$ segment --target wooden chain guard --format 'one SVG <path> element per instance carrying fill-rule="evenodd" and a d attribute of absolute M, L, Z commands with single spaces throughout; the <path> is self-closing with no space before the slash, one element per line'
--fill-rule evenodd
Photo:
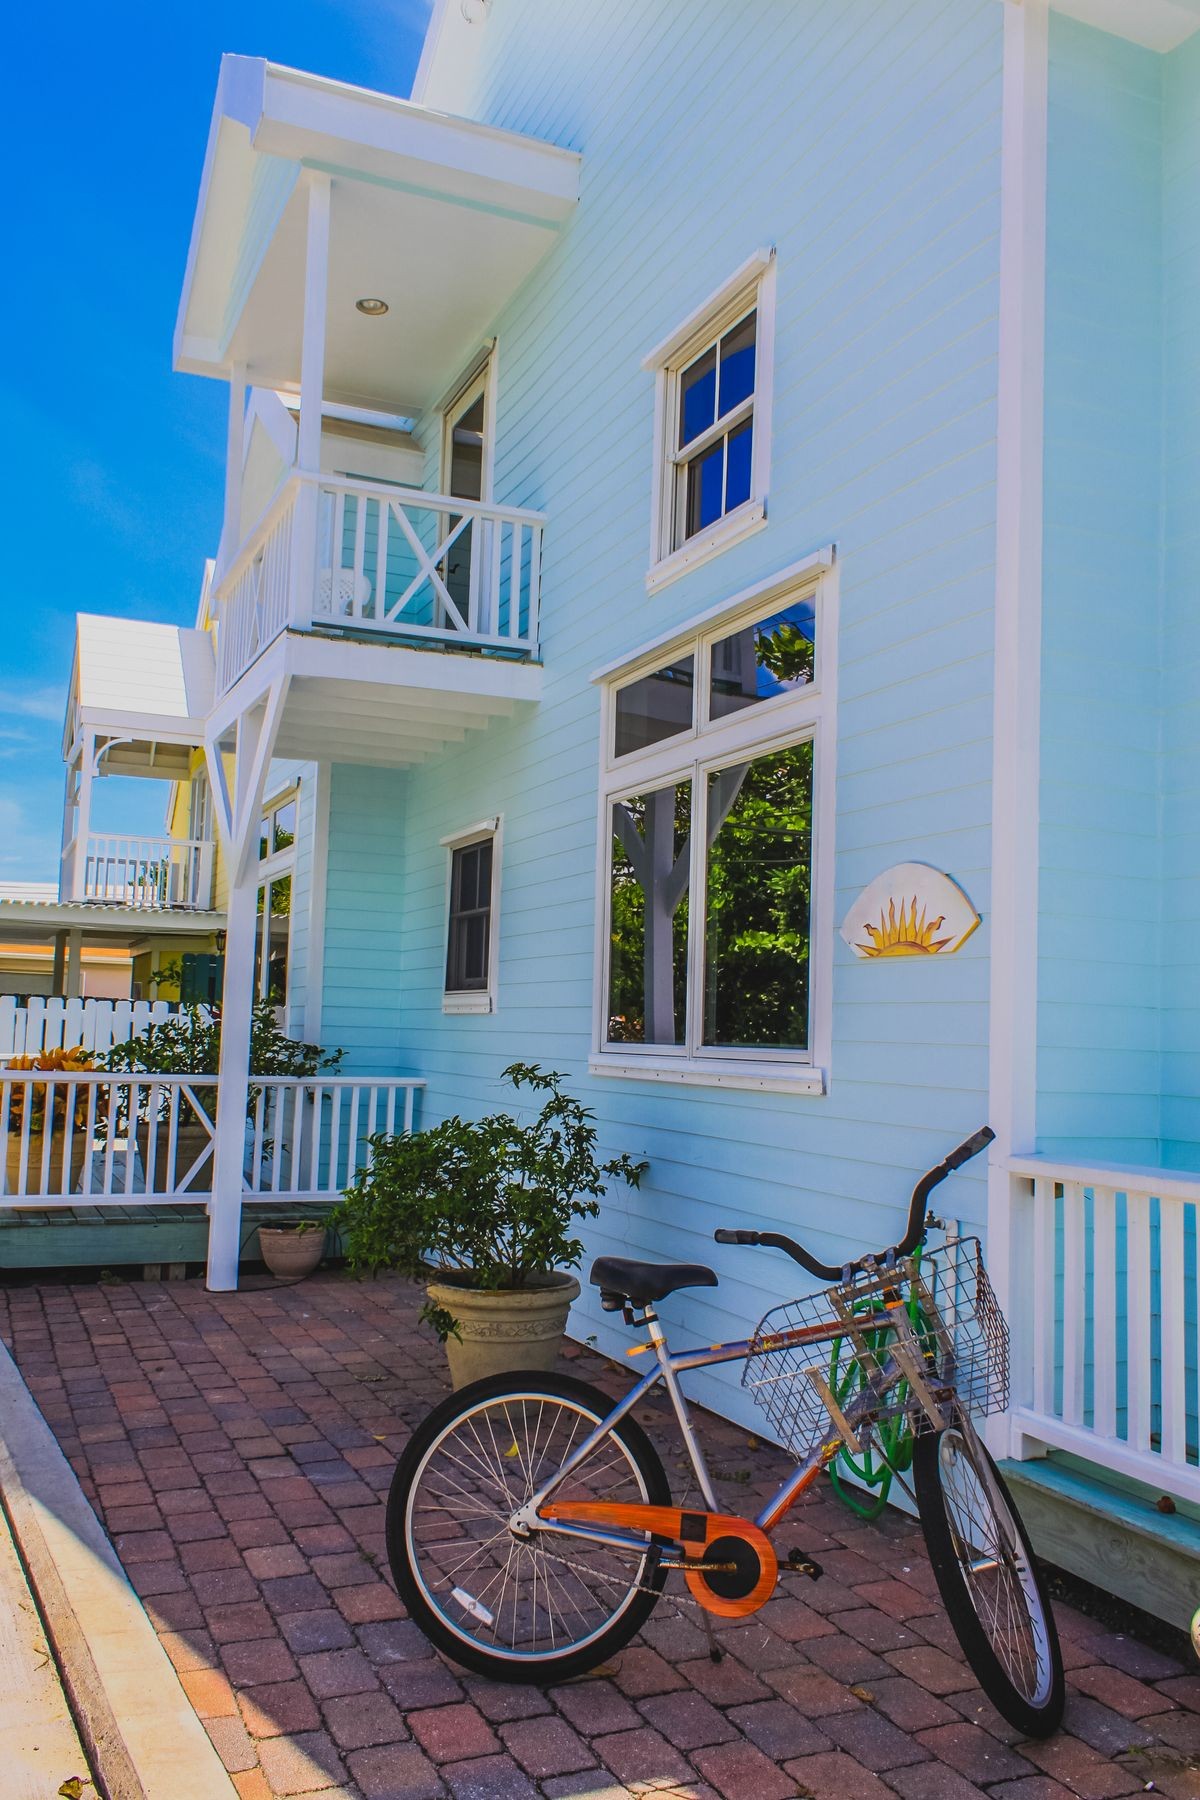
<path fill-rule="evenodd" d="M 773 1546 L 759 1527 L 737 1516 L 652 1505 L 593 1502 L 558 1502 L 550 1499 L 539 1512 L 545 1520 L 617 1530 L 644 1531 L 660 1543 L 681 1547 L 684 1562 L 723 1562 L 736 1557 L 736 1563 L 728 1573 L 685 1569 L 685 1582 L 694 1599 L 709 1612 L 723 1618 L 742 1618 L 758 1610 L 774 1592 L 779 1567 Z"/>

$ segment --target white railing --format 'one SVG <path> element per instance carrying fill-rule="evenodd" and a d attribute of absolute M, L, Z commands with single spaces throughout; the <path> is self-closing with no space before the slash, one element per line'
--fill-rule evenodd
<path fill-rule="evenodd" d="M 1200 1502 L 1200 1278 L 1200 1175 L 1063 1164 L 1035 1157 L 1012 1161 L 1013 1424 L 1017 1438 L 1068 1451 L 1176 1497 Z"/>
<path fill-rule="evenodd" d="M 258 1197 L 297 1199 L 339 1195 L 352 1181 L 357 1169 L 370 1166 L 372 1159 L 371 1137 L 413 1131 L 416 1091 L 424 1083 L 413 1081 L 380 1081 L 349 1076 L 332 1078 L 268 1078 L 259 1085 L 253 1103 L 247 1167 L 247 1187 Z"/>
<path fill-rule="evenodd" d="M 150 1025 L 160 1023 L 177 1011 L 176 1004 L 164 1001 L 116 1001 L 100 999 L 32 997 L 22 1006 L 11 996 L 0 996 L 0 1058 L 80 1047 L 89 1054 L 103 1054 L 113 1045 L 144 1034 Z"/>
<path fill-rule="evenodd" d="M 293 475 L 283 488 L 217 587 L 218 619 L 217 682 L 225 692 L 286 626 L 363 634 L 403 643 L 431 642 L 529 656 L 537 652 L 543 515 L 525 509 L 496 506 L 382 483 Z"/>
<path fill-rule="evenodd" d="M 288 623 L 294 612 L 292 566 L 296 518 L 297 481 L 287 482 L 215 589 L 218 611 L 216 678 L 218 693 L 225 693 Z"/>
<path fill-rule="evenodd" d="M 208 1076 L 25 1072 L 0 1067 L 0 1141 L 5 1153 L 0 1175 L 0 1209 L 204 1202 L 211 1200 L 218 1077 Z M 414 1129 L 416 1092 L 424 1083 L 404 1078 L 265 1078 L 253 1085 L 245 1133 L 243 1197 L 282 1202 L 333 1200 L 371 1160 L 370 1136 Z"/>
<path fill-rule="evenodd" d="M 211 842 L 163 837 L 88 834 L 80 862 L 67 867 L 63 900 L 113 903 L 143 909 L 186 908 L 207 909 L 211 905 L 215 846 Z"/>

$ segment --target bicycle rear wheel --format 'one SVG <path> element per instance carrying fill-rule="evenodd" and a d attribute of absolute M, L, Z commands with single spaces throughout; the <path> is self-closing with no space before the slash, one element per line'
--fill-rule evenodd
<path fill-rule="evenodd" d="M 556 1682 L 588 1670 L 624 1645 L 648 1618 L 666 1577 L 649 1539 L 637 1553 L 552 1531 L 518 1539 L 507 1522 L 613 1409 L 606 1395 L 568 1376 L 516 1373 L 483 1379 L 464 1388 L 434 1409 L 409 1440 L 394 1473 L 387 1509 L 386 1541 L 393 1578 L 410 1615 L 441 1651 L 474 1671 L 507 1681 Z M 661 1461 L 642 1429 L 627 1415 L 555 1493 L 560 1500 L 670 1505 L 670 1490 Z"/>
<path fill-rule="evenodd" d="M 939 1590 L 967 1661 L 999 1713 L 1029 1737 L 1047 1737 L 1060 1725 L 1064 1704 L 1064 1680 L 1060 1646 L 1049 1602 L 1024 1526 L 996 1465 L 967 1421 L 916 1437 L 912 1471 L 920 1518 Z"/>

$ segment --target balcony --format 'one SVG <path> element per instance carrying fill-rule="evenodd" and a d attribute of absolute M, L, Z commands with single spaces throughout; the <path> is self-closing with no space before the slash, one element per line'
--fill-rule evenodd
<path fill-rule="evenodd" d="M 302 631 L 374 644 L 466 650 L 512 658 L 536 657 L 543 515 L 529 510 L 478 503 L 389 485 L 293 473 L 215 589 L 218 618 L 217 693 L 225 696 L 282 632 Z"/>
<path fill-rule="evenodd" d="M 215 845 L 210 841 L 88 833 L 80 855 L 74 842 L 64 848 L 60 894 L 63 902 L 85 902 L 152 910 L 171 908 L 206 910 L 212 906 Z"/>

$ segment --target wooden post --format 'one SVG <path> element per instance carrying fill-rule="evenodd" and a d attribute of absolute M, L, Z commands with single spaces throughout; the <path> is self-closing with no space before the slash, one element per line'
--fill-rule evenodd
<path fill-rule="evenodd" d="M 67 933 L 66 929 L 61 929 L 54 932 L 54 944 L 51 985 L 52 996 L 62 997 L 65 992 Z"/>
<path fill-rule="evenodd" d="M 257 868 L 235 873 L 228 893 L 224 977 L 222 996 L 217 1121 L 212 1192 L 209 1207 L 207 1285 L 210 1290 L 225 1291 L 237 1288 L 243 1198 L 246 1114 L 248 1101 L 249 1049 L 253 999 L 253 968 L 257 919 Z"/>
<path fill-rule="evenodd" d="M 309 171 L 308 201 L 297 464 L 300 473 L 311 478 L 300 482 L 294 513 L 292 622 L 302 628 L 311 624 L 317 575 L 318 478 L 320 473 L 325 363 L 331 204 L 331 178 L 325 172 Z"/>
<path fill-rule="evenodd" d="M 80 769 L 75 822 L 75 845 L 72 890 L 68 897 L 73 900 L 83 900 L 85 889 L 92 786 L 94 777 L 96 754 L 96 733 L 90 730 L 83 734 L 80 757 Z"/>
<path fill-rule="evenodd" d="M 218 561 L 222 573 L 235 558 L 239 550 L 242 524 L 241 515 L 241 496 L 243 479 L 246 379 L 244 364 L 239 363 L 232 366 L 229 377 L 229 414 L 228 418 L 223 525 Z"/>
<path fill-rule="evenodd" d="M 82 993 L 82 927 L 73 927 L 68 931 L 67 941 L 66 994 L 67 999 L 78 999 Z"/>

